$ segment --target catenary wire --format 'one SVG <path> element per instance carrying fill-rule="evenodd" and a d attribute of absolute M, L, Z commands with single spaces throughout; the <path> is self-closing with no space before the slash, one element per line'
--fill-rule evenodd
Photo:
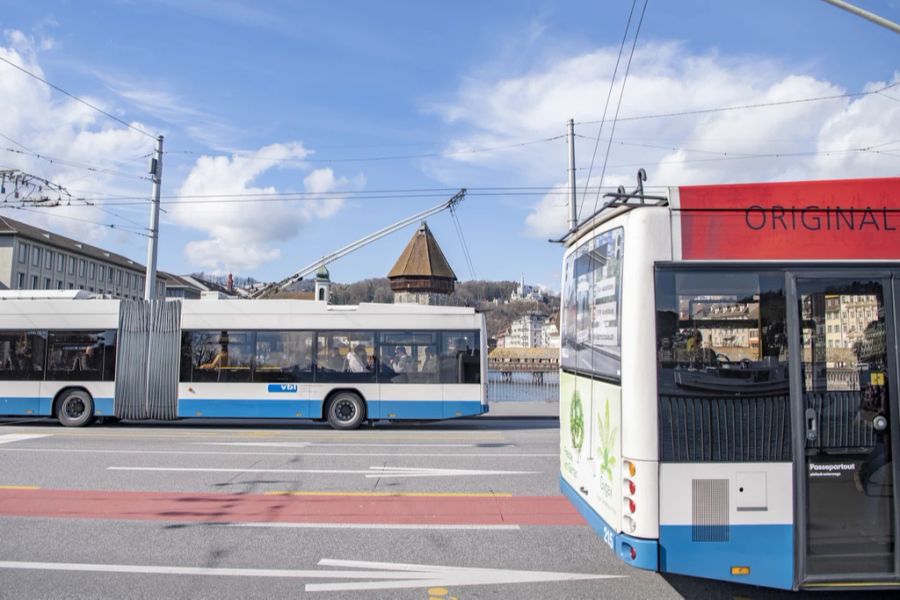
<path fill-rule="evenodd" d="M 156 136 L 136 126 L 125 121 L 73 94 L 7 59 L 0 55 L 0 60 L 31 77 L 45 84 L 59 92 L 94 110 L 99 113 L 141 134 L 156 140 Z"/>
<path fill-rule="evenodd" d="M 648 0 L 644 0 L 644 2 L 639 20 L 637 26 L 625 71 L 614 117 L 612 123 L 612 130 L 610 134 L 600 176 L 599 186 L 602 186 L 605 175 L 608 165 L 608 159 L 617 123 L 631 64 L 645 14 L 648 2 Z M 601 194 L 598 190 L 594 204 L 592 214 L 596 213 Z"/>
<path fill-rule="evenodd" d="M 604 106 L 599 129 L 596 138 L 588 172 L 586 183 L 576 214 L 576 223 L 580 217 L 581 212 L 587 193 L 587 187 L 589 186 L 595 160 L 602 134 L 603 128 L 605 122 L 609 104 L 611 98 L 621 59 L 627 39 L 630 26 L 637 0 L 633 0 L 624 31 L 613 73 L 611 78 L 607 96 Z"/>

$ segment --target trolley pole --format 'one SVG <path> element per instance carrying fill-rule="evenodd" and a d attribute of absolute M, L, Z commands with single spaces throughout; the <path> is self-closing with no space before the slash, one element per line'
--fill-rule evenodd
<path fill-rule="evenodd" d="M 574 232 L 577 227 L 577 212 L 576 189 L 575 162 L 575 150 L 574 119 L 569 119 L 567 124 L 568 162 L 569 203 L 568 201 L 568 228 L 569 232 Z"/>
<path fill-rule="evenodd" d="M 144 299 L 149 300 L 156 299 L 156 279 L 157 265 L 160 193 L 162 168 L 163 136 L 159 135 L 157 141 L 155 155 L 150 162 L 150 172 L 152 183 L 152 196 L 150 214 L 150 237 L 148 241 L 148 247 Z"/>

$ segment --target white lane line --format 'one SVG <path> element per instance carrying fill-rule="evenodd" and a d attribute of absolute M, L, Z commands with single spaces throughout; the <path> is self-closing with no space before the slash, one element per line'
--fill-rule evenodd
<path fill-rule="evenodd" d="M 394 477 L 430 477 L 504 475 L 529 475 L 540 474 L 535 471 L 508 471 L 428 468 L 413 468 L 378 466 L 372 466 L 367 470 L 311 469 L 269 469 L 247 468 L 198 468 L 176 467 L 132 467 L 110 466 L 106 470 L 117 471 L 212 473 L 267 473 L 290 474 L 326 474 L 363 475 L 367 478 Z"/>
<path fill-rule="evenodd" d="M 5 444 L 34 439 L 48 437 L 53 434 L 5 434 L 0 436 L 0 444 Z"/>
<path fill-rule="evenodd" d="M 407 448 L 461 448 L 476 447 L 477 444 L 399 444 L 373 443 L 330 443 L 308 442 L 279 442 L 195 442 L 192 444 L 199 445 L 234 446 L 251 447 L 255 446 L 264 447 L 295 448 L 303 448 L 312 446 L 323 447 L 352 447 Z M 503 444 L 510 446 L 513 444 Z"/>
<path fill-rule="evenodd" d="M 37 452 L 119 454 L 196 455 L 231 456 L 269 456 L 292 457 L 300 456 L 331 457 L 393 457 L 397 458 L 418 457 L 464 457 L 487 458 L 558 458 L 560 453 L 408 453 L 388 453 L 366 452 L 355 453 L 347 452 L 302 452 L 228 451 L 182 451 L 160 450 L 120 450 L 69 448 L 0 448 L 0 452 Z"/>
<path fill-rule="evenodd" d="M 285 522 L 281 523 L 261 522 L 257 523 L 250 522 L 224 524 L 230 527 L 250 527 L 300 529 L 373 529 L 380 530 L 384 529 L 417 530 L 423 529 L 434 530 L 486 530 L 517 531 L 521 529 L 519 525 L 483 525 L 461 524 L 382 524 L 328 523 L 297 523 Z"/>
<path fill-rule="evenodd" d="M 544 582 L 618 579 L 624 576 L 597 574 L 550 572 L 481 568 L 323 559 L 318 562 L 318 567 L 334 567 L 329 570 L 309 570 L 168 566 L 144 565 L 0 561 L 0 569 L 76 572 L 95 572 L 127 574 L 249 577 L 274 578 L 357 580 L 362 581 L 336 582 L 305 585 L 305 591 L 357 591 L 381 589 L 399 589 Z"/>

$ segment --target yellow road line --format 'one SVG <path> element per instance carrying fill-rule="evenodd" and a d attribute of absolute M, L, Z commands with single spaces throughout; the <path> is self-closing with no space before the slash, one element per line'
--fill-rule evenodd
<path fill-rule="evenodd" d="M 358 497 L 512 497 L 512 493 L 506 493 L 488 492 L 482 493 L 460 492 L 325 492 L 303 491 L 270 491 L 263 494 L 266 495 L 312 496 L 335 496 Z"/>
<path fill-rule="evenodd" d="M 38 486 L 16 485 L 0 485 L 0 490 L 38 490 L 41 488 Z"/>

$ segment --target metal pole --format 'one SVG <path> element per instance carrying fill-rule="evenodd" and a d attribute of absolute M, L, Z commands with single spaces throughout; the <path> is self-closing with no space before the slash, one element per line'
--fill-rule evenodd
<path fill-rule="evenodd" d="M 568 228 L 569 232 L 574 232 L 577 227 L 577 214 L 575 164 L 575 150 L 574 119 L 568 119 L 567 126 L 568 158 L 569 163 L 568 170 L 569 192 L 569 205 Z"/>
<path fill-rule="evenodd" d="M 893 31 L 900 34 L 900 25 L 887 19 L 858 7 L 842 0 L 824 0 L 824 1 L 837 7 L 845 10 L 870 21 Z"/>
<path fill-rule="evenodd" d="M 152 195 L 150 215 L 150 237 L 148 243 L 148 248 L 144 298 L 146 300 L 156 299 L 157 248 L 158 244 L 158 228 L 163 149 L 163 136 L 159 135 L 157 139 L 157 144 L 154 158 L 151 159 L 150 170 L 152 185 Z"/>

